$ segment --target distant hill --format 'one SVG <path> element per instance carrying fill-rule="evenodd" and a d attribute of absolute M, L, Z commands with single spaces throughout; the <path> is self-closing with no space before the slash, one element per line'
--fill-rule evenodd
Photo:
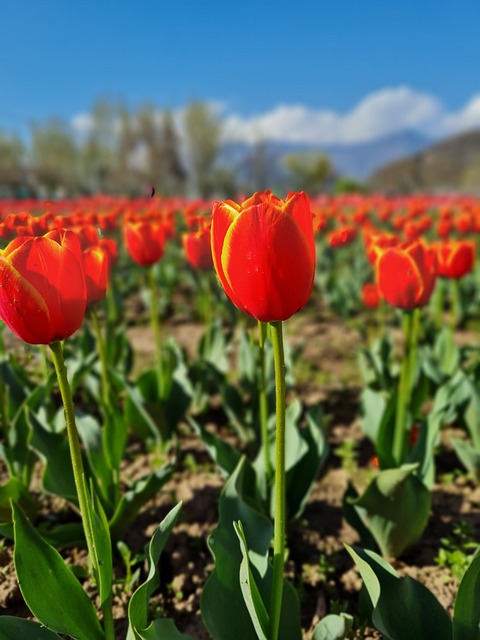
<path fill-rule="evenodd" d="M 376 190 L 399 192 L 426 191 L 459 191 L 480 192 L 480 130 L 474 130 L 444 140 L 419 152 L 388 164 L 375 171 L 368 180 L 369 185 Z"/>
<path fill-rule="evenodd" d="M 426 148 L 431 143 L 430 139 L 416 132 L 407 130 L 369 142 L 344 145 L 312 145 L 301 143 L 293 143 L 270 141 L 263 142 L 261 152 L 268 167 L 267 183 L 274 185 L 284 183 L 287 177 L 283 161 L 285 156 L 291 153 L 304 152 L 321 152 L 328 156 L 337 174 L 352 177 L 362 181 L 378 169 L 388 163 Z M 246 143 L 226 143 L 221 152 L 219 164 L 225 168 L 233 170 L 240 181 L 247 182 L 252 178 L 251 173 L 255 169 L 254 148 Z"/>

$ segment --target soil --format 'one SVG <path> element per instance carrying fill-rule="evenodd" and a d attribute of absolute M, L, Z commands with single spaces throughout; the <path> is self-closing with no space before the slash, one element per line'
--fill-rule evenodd
<path fill-rule="evenodd" d="M 360 341 L 359 333 L 333 316 L 314 313 L 308 309 L 286 324 L 286 336 L 292 348 L 302 348 L 302 358 L 296 372 L 297 385 L 295 391 L 308 406 L 322 400 L 329 422 L 327 435 L 331 452 L 321 477 L 316 484 L 300 521 L 291 525 L 288 532 L 289 552 L 287 571 L 300 593 L 303 630 L 309 639 L 315 624 L 328 613 L 345 611 L 355 616 L 355 638 L 382 638 L 378 632 L 361 626 L 358 616 L 358 591 L 362 583 L 342 543 L 358 543 L 358 536 L 342 517 L 342 497 L 350 478 L 372 468 L 373 448 L 360 429 L 359 416 L 360 380 L 356 363 L 356 351 Z M 166 616 L 173 618 L 178 628 L 198 640 L 207 640 L 209 636 L 201 622 L 199 601 L 203 585 L 214 564 L 207 546 L 207 539 L 218 519 L 218 499 L 223 482 L 202 445 L 186 423 L 180 426 L 181 458 L 179 467 L 171 481 L 143 510 L 123 538 L 134 553 L 140 553 L 157 525 L 179 499 L 184 502 L 181 518 L 169 539 L 161 560 L 161 585 L 152 603 Z M 450 448 L 446 433 L 437 457 L 437 481 L 433 489 L 433 506 L 428 526 L 420 542 L 392 564 L 400 575 L 411 575 L 426 585 L 448 611 L 452 613 L 458 582 L 448 567 L 440 567 L 436 561 L 443 539 L 451 536 L 454 523 L 468 524 L 472 540 L 480 540 L 480 488 L 458 470 L 459 466 Z M 23 602 L 14 571 L 11 544 L 6 540 L 0 551 L 0 614 L 27 617 L 31 615 Z M 202 331 L 201 326 L 186 319 L 178 318 L 169 321 L 163 331 L 172 335 L 190 354 L 194 353 Z M 139 367 L 152 360 L 152 339 L 148 328 L 133 327 L 129 333 Z M 149 455 L 134 440 L 129 447 L 124 472 L 130 476 L 138 475 L 150 465 Z M 119 583 L 115 600 L 116 638 L 125 639 L 128 596 Z M 71 549 L 62 552 L 69 562 L 86 563 L 83 550 Z M 344 453 L 345 443 L 354 443 L 356 457 L 347 460 Z M 208 427 L 231 436 L 226 424 L 212 422 Z M 124 574 L 122 562 L 116 558 L 116 570 L 119 581 Z"/>

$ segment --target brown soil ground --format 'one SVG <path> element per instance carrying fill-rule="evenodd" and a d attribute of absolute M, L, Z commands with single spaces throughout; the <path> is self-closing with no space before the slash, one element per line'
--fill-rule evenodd
<path fill-rule="evenodd" d="M 341 509 L 342 497 L 349 479 L 370 469 L 374 449 L 361 432 L 358 416 L 360 380 L 356 363 L 356 350 L 360 341 L 358 333 L 333 316 L 313 316 L 309 311 L 298 315 L 287 324 L 286 335 L 291 344 L 303 348 L 302 359 L 296 370 L 297 386 L 296 391 L 307 405 L 321 400 L 329 417 L 328 437 L 331 453 L 322 476 L 317 482 L 301 521 L 291 525 L 289 532 L 289 557 L 287 570 L 300 594 L 303 628 L 308 639 L 316 622 L 328 613 L 346 611 L 355 615 L 357 611 L 357 596 L 361 581 L 342 543 L 358 543 L 357 533 L 344 522 Z M 165 616 L 172 617 L 180 630 L 199 640 L 209 639 L 201 621 L 199 599 L 203 586 L 213 564 L 206 542 L 218 519 L 218 498 L 223 482 L 200 443 L 185 423 L 180 428 L 182 461 L 174 477 L 155 499 L 148 504 L 124 538 L 135 554 L 141 551 L 155 527 L 179 499 L 184 501 L 182 515 L 169 540 L 161 561 L 162 583 L 154 602 Z M 437 461 L 437 481 L 433 491 L 433 508 L 427 529 L 420 542 L 393 565 L 400 574 L 407 574 L 423 582 L 451 613 L 458 584 L 449 568 L 440 568 L 435 561 L 443 538 L 451 535 L 453 523 L 461 522 L 470 525 L 473 540 L 480 540 L 480 489 L 463 474 L 455 473 L 458 466 L 445 436 Z M 23 603 L 13 567 L 11 543 L 5 542 L 0 551 L 0 614 L 29 617 L 29 611 Z M 200 326 L 180 318 L 168 323 L 166 330 L 192 354 L 202 332 Z M 149 329 L 133 328 L 129 332 L 139 368 L 152 359 L 152 341 Z M 125 471 L 132 476 L 148 469 L 149 459 L 138 443 L 131 442 Z M 115 607 L 117 639 L 125 639 L 128 596 L 119 587 Z M 64 552 L 69 561 L 85 563 L 85 552 L 74 549 Z M 382 638 L 377 632 L 357 626 L 355 638 Z M 355 443 L 356 456 L 350 460 L 340 453 L 348 442 Z M 227 424 L 211 424 L 217 432 L 227 433 Z M 123 575 L 122 563 L 117 559 L 118 577 Z"/>

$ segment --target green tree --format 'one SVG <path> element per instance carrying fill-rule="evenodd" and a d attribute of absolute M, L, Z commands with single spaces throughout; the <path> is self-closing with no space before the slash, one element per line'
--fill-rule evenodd
<path fill-rule="evenodd" d="M 284 164 L 290 175 L 291 184 L 290 190 L 303 190 L 309 194 L 318 194 L 327 187 L 334 177 L 334 173 L 333 168 L 328 157 L 321 153 L 315 152 L 299 152 L 286 155 L 284 159 Z"/>
<path fill-rule="evenodd" d="M 20 192 L 21 188 L 26 186 L 27 180 L 25 166 L 25 148 L 21 140 L 14 135 L 10 135 L 0 130 L 0 188 L 4 193 L 4 195 L 16 195 Z"/>
<path fill-rule="evenodd" d="M 185 132 L 189 163 L 192 175 L 195 190 L 203 197 L 208 197 L 214 192 L 216 187 L 215 164 L 220 149 L 222 128 L 220 119 L 215 113 L 212 107 L 205 103 L 194 101 L 186 107 L 184 118 Z"/>
<path fill-rule="evenodd" d="M 72 131 L 64 121 L 58 118 L 53 118 L 43 124 L 33 124 L 32 129 L 32 156 L 33 172 L 38 186 L 46 191 L 46 195 L 53 196 L 61 192 L 69 194 L 74 193 L 79 187 L 79 151 Z"/>

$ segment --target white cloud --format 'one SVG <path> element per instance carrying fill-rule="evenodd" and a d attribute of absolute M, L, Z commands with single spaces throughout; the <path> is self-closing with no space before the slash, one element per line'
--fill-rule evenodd
<path fill-rule="evenodd" d="M 88 134 L 91 130 L 93 126 L 93 119 L 91 115 L 87 113 L 80 113 L 75 116 L 71 119 L 71 124 L 76 133 L 81 135 Z"/>
<path fill-rule="evenodd" d="M 402 86 L 393 88 L 386 88 L 368 95 L 345 115 L 328 110 L 315 110 L 299 105 L 279 105 L 269 112 L 249 119 L 236 115 L 228 116 L 225 121 L 225 139 L 252 142 L 260 138 L 283 141 L 325 144 L 346 144 L 367 141 L 407 129 L 426 129 L 442 115 L 442 105 L 432 96 Z"/>
<path fill-rule="evenodd" d="M 472 97 L 471 99 L 462 109 L 455 113 L 444 115 L 440 122 L 440 128 L 442 133 L 449 134 L 476 128 L 480 126 L 480 93 Z"/>
<path fill-rule="evenodd" d="M 476 94 L 465 106 L 456 112 L 449 113 L 435 96 L 415 90 L 407 86 L 384 88 L 367 95 L 350 110 L 345 113 L 324 109 L 313 109 L 300 104 L 279 104 L 269 111 L 249 118 L 230 111 L 226 102 L 212 101 L 207 104 L 212 112 L 223 120 L 225 141 L 237 141 L 253 143 L 261 139 L 277 141 L 323 145 L 367 142 L 408 129 L 418 131 L 434 137 L 441 137 L 480 126 L 480 93 Z M 80 113 L 72 119 L 72 126 L 80 134 L 89 133 L 94 123 L 89 113 Z M 180 138 L 184 138 L 184 117 L 185 107 L 176 109 L 172 113 Z M 162 111 L 157 113 L 160 120 Z"/>

